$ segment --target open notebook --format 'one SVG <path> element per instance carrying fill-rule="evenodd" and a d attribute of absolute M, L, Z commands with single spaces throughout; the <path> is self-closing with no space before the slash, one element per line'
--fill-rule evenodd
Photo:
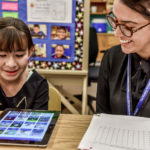
<path fill-rule="evenodd" d="M 139 117 L 129 116 L 117 115 L 102 114 L 98 115 L 93 115 L 90 125 L 80 143 L 78 149 L 99 150 L 149 150 L 150 148 L 150 118 Z"/>

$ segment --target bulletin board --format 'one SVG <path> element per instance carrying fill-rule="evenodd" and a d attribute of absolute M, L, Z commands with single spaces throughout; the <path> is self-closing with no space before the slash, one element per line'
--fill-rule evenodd
<path fill-rule="evenodd" d="M 32 69 L 45 69 L 49 70 L 53 69 L 58 70 L 83 70 L 83 60 L 84 54 L 83 50 L 84 22 L 84 0 L 0 0 L 0 17 L 7 17 L 11 16 L 17 18 L 19 18 L 25 22 L 28 26 L 31 32 L 34 44 L 35 44 L 35 50 L 30 59 L 28 67 Z M 65 36 L 60 36 L 61 33 L 65 34 Z"/>

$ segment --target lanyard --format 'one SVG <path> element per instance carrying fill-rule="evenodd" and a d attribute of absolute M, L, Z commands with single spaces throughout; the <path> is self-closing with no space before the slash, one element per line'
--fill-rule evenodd
<path fill-rule="evenodd" d="M 127 72 L 127 94 L 126 92 L 127 96 L 127 115 L 131 115 L 131 104 L 130 106 L 131 102 L 131 94 L 130 96 L 131 92 L 130 94 L 131 88 L 131 82 L 130 84 L 131 80 L 131 72 L 130 68 L 131 70 L 130 59 L 130 55 L 128 55 L 128 59 Z M 135 109 L 133 114 L 135 117 L 141 108 L 150 90 L 150 79 L 149 79 L 147 84 L 143 92 L 137 105 L 136 106 L 136 107 Z"/>

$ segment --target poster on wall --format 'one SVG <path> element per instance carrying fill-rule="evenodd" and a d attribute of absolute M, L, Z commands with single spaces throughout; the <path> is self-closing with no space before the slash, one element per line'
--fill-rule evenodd
<path fill-rule="evenodd" d="M 72 23 L 72 0 L 27 0 L 27 21 L 30 22 L 39 22 L 39 19 L 41 22 L 45 22 L 62 23 Z"/>
<path fill-rule="evenodd" d="M 83 26 L 84 4 L 84 0 L 0 0 L 0 17 L 12 17 L 19 18 L 25 22 L 28 26 L 30 30 L 35 46 L 35 50 L 32 55 L 28 66 L 29 68 L 46 69 L 50 69 L 73 70 L 82 70 L 83 50 Z"/>

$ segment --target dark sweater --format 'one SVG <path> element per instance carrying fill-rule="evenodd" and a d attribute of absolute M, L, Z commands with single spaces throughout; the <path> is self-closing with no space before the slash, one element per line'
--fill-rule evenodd
<path fill-rule="evenodd" d="M 48 85 L 47 80 L 42 77 L 34 70 L 33 71 L 33 72 L 29 79 L 27 80 L 21 89 L 15 96 L 11 97 L 6 97 L 1 87 L 0 88 L 0 110 L 4 110 L 6 108 L 15 108 L 26 109 L 30 109 L 47 110 L 48 108 L 48 102 L 49 98 L 48 89 Z"/>
<path fill-rule="evenodd" d="M 127 99 L 126 95 L 127 75 L 127 69 L 128 55 L 123 53 L 120 45 L 113 47 L 107 51 L 106 52 L 103 58 L 100 68 L 98 84 L 97 93 L 97 98 L 96 107 L 97 113 L 105 113 L 116 114 L 127 115 Z M 135 54 L 131 54 L 131 97 L 132 95 L 131 108 L 133 112 L 140 98 L 148 80 L 150 77 L 150 61 L 148 60 L 149 61 L 144 60 L 136 54 L 134 53 Z M 150 91 L 146 98 L 143 105 L 138 114 L 138 116 L 141 116 L 150 117 Z M 140 62 L 142 62 L 141 66 Z"/>

